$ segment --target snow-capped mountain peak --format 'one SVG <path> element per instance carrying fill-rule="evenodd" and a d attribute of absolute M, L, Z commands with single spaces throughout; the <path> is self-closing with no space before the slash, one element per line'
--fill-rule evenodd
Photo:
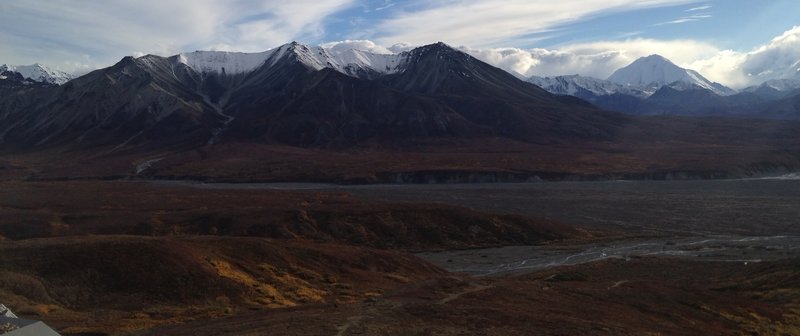
<path fill-rule="evenodd" d="M 291 54 L 299 61 L 306 66 L 314 70 L 320 70 L 329 67 L 333 67 L 329 61 L 330 57 L 324 49 L 320 47 L 310 47 L 296 42 L 292 42 L 277 48 L 275 52 L 271 57 L 271 65 L 274 65 L 286 55 Z"/>
<path fill-rule="evenodd" d="M 759 85 L 748 87 L 741 91 L 751 93 L 770 99 L 782 98 L 800 89 L 800 80 L 794 79 L 774 79 L 772 80 L 768 80 Z"/>
<path fill-rule="evenodd" d="M 288 55 L 293 55 L 303 64 L 315 70 L 319 70 L 328 67 L 327 56 L 324 50 L 320 48 L 311 48 L 296 42 L 292 42 L 263 52 L 252 53 L 217 51 L 198 51 L 176 55 L 177 61 L 186 65 L 199 73 L 214 73 L 232 75 L 249 73 L 265 65 L 274 66 L 282 59 Z"/>
<path fill-rule="evenodd" d="M 529 82 L 541 87 L 551 93 L 562 95 L 569 95 L 581 97 L 585 97 L 587 93 L 596 96 L 603 96 L 621 93 L 644 98 L 647 94 L 640 90 L 610 81 L 596 78 L 577 75 L 565 75 L 567 76 L 545 77 L 534 76 L 528 79 Z"/>
<path fill-rule="evenodd" d="M 614 72 L 607 80 L 627 86 L 649 89 L 652 91 L 666 85 L 670 85 L 677 82 L 689 84 L 687 87 L 696 86 L 713 92 L 720 95 L 727 95 L 734 94 L 735 91 L 720 84 L 709 81 L 696 71 L 682 68 L 676 65 L 669 60 L 659 55 L 650 55 L 650 56 L 639 58 L 631 64 Z"/>
<path fill-rule="evenodd" d="M 61 85 L 67 82 L 73 78 L 73 76 L 62 71 L 50 69 L 49 67 L 36 63 L 32 65 L 22 66 L 5 65 L 7 64 L 0 65 L 0 73 L 8 71 L 17 72 L 27 79 L 42 83 Z"/>
<path fill-rule="evenodd" d="M 380 54 L 354 49 L 349 49 L 342 51 L 334 52 L 330 51 L 330 54 L 334 60 L 339 71 L 353 75 L 358 69 L 375 71 L 380 74 L 393 74 L 400 71 L 406 58 L 404 53 L 398 54 Z"/>
<path fill-rule="evenodd" d="M 384 75 L 396 73 L 400 70 L 405 58 L 405 53 L 397 54 L 381 54 L 355 49 L 336 50 L 328 49 L 319 46 L 315 47 L 310 47 L 293 41 L 292 43 L 279 47 L 272 57 L 271 55 L 272 65 L 288 53 L 293 53 L 297 60 L 306 66 L 314 70 L 320 70 L 325 68 L 329 68 L 348 75 L 356 77 L 370 76 L 374 74 Z"/>
<path fill-rule="evenodd" d="M 333 51 L 322 47 L 312 47 L 296 42 L 292 42 L 264 52 L 256 53 L 223 52 L 217 51 L 199 51 L 177 55 L 178 62 L 185 64 L 200 73 L 208 73 L 212 72 L 231 75 L 249 73 L 265 65 L 274 66 L 281 60 L 290 55 L 309 69 L 318 70 L 329 68 L 354 77 L 370 76 L 370 74 L 390 74 L 398 72 L 403 62 L 404 54 L 380 54 L 354 49 Z"/>
<path fill-rule="evenodd" d="M 679 67 L 667 59 L 659 55 L 650 55 L 650 56 L 639 58 L 631 64 L 614 72 L 607 80 L 624 85 L 640 87 L 649 86 L 653 84 L 661 86 L 681 80 L 690 80 L 688 70 Z"/>
<path fill-rule="evenodd" d="M 197 51 L 189 53 L 183 53 L 176 56 L 179 62 L 185 64 L 199 73 L 212 73 L 210 72 L 229 74 L 229 75 L 247 73 L 252 71 L 263 65 L 273 52 L 269 51 L 258 53 L 225 52 L 219 51 Z"/>
<path fill-rule="evenodd" d="M 800 80 L 796 79 L 776 79 L 774 80 L 769 80 L 760 85 L 760 87 L 770 88 L 777 91 L 786 92 L 795 90 L 800 89 Z"/>

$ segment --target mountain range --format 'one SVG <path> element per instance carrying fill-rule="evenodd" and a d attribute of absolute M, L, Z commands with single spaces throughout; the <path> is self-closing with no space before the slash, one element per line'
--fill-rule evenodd
<path fill-rule="evenodd" d="M 16 66 L 4 64 L 0 65 L 0 74 L 6 73 L 7 72 L 18 73 L 26 79 L 41 83 L 60 85 L 65 83 L 74 78 L 74 76 L 62 71 L 50 69 L 49 67 L 36 63 L 35 64 L 26 66 Z M 4 75 L 0 75 L 0 81 L 4 79 Z"/>
<path fill-rule="evenodd" d="M 46 87 L 0 100 L 0 139 L 6 145 L 29 147 L 63 145 L 111 147 L 112 152 L 139 145 L 195 146 L 223 139 L 320 147 L 343 146 L 369 141 L 390 142 L 399 139 L 449 136 L 459 138 L 498 136 L 524 141 L 545 142 L 564 137 L 608 137 L 612 131 L 606 121 L 623 119 L 616 114 L 604 112 L 578 99 L 552 95 L 505 72 L 440 43 L 426 46 L 396 55 L 382 55 L 352 50 L 336 54 L 297 43 L 291 43 L 263 53 L 194 52 L 167 57 L 149 55 L 138 58 L 128 57 L 111 67 L 95 71 L 60 86 Z"/>
<path fill-rule="evenodd" d="M 534 177 L 561 178 L 568 176 L 643 176 L 663 179 L 669 176 L 730 177 L 799 167 L 797 124 L 789 122 L 647 117 L 625 114 L 673 114 L 671 109 L 656 113 L 654 108 L 680 102 L 682 113 L 702 103 L 708 110 L 740 98 L 744 93 L 722 96 L 709 89 L 726 90 L 692 72 L 679 70 L 662 58 L 652 57 L 629 68 L 647 68 L 641 77 L 627 70 L 617 74 L 628 82 L 618 83 L 576 76 L 528 82 L 440 42 L 397 54 L 379 54 L 356 50 L 330 50 L 294 42 L 260 53 L 200 51 L 165 57 L 158 56 L 126 57 L 111 67 L 100 69 L 61 84 L 33 80 L 15 71 L 4 70 L 0 86 L 0 169 L 9 174 L 57 178 L 81 176 L 153 176 L 173 178 L 345 181 L 523 181 Z M 791 118 L 796 111 L 795 96 L 788 95 L 770 105 L 775 117 Z M 758 98 L 758 92 L 792 86 L 788 80 L 745 94 Z M 742 151 L 760 151 L 742 160 Z"/>
<path fill-rule="evenodd" d="M 588 101 L 602 108 L 629 114 L 654 115 L 724 116 L 738 116 L 762 118 L 793 119 L 800 118 L 800 114 L 792 104 L 792 97 L 800 93 L 800 79 L 770 80 L 758 86 L 749 87 L 738 91 L 709 80 L 693 70 L 681 68 L 662 56 L 651 55 L 636 60 L 631 64 L 616 71 L 606 80 L 576 75 L 568 75 L 552 77 L 529 77 L 528 81 L 554 94 L 574 96 Z M 308 51 L 303 61 L 308 66 L 316 70 L 328 68 L 349 76 L 367 80 L 402 72 L 406 56 L 402 54 L 378 54 L 356 49 L 330 49 L 304 46 Z M 282 48 L 276 48 L 262 53 L 250 53 L 199 51 L 181 54 L 171 57 L 173 63 L 182 63 L 198 73 L 238 76 L 255 71 L 270 58 L 281 52 Z M 0 79 L 19 73 L 28 83 L 61 85 L 73 79 L 72 75 L 37 64 L 27 66 L 0 65 Z"/>
<path fill-rule="evenodd" d="M 600 107 L 629 114 L 644 115 L 725 116 L 780 119 L 800 119 L 800 110 L 792 104 L 793 97 L 800 94 L 800 81 L 792 79 L 770 80 L 761 85 L 737 91 L 711 81 L 692 70 L 681 68 L 662 56 L 652 55 L 637 60 L 627 66 L 616 71 L 606 80 L 576 75 L 549 77 L 532 77 L 527 80 L 555 94 L 575 96 L 588 101 Z"/>

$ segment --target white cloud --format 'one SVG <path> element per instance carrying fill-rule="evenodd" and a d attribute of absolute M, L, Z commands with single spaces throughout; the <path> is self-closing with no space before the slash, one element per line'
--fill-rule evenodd
<path fill-rule="evenodd" d="M 747 52 L 720 49 L 711 43 L 691 40 L 674 40 L 632 39 L 621 41 L 610 41 L 568 45 L 555 50 L 539 49 L 526 50 L 510 48 L 493 48 L 480 49 L 460 47 L 465 51 L 486 62 L 510 71 L 514 71 L 529 76 L 551 76 L 575 74 L 600 78 L 606 78 L 617 69 L 629 64 L 638 58 L 652 54 L 662 55 L 680 66 L 698 71 L 709 79 L 734 88 L 741 88 L 752 85 L 757 85 L 769 79 L 791 78 L 800 79 L 800 25 L 787 31 L 765 44 Z"/>
<path fill-rule="evenodd" d="M 248 23 L 234 24 L 233 35 L 226 44 L 236 46 L 238 51 L 263 51 L 294 39 L 298 40 L 315 39 L 321 37 L 324 33 L 322 18 L 328 16 L 353 4 L 355 0 L 296 0 L 286 1 L 272 0 L 248 1 L 240 0 L 240 2 L 256 2 L 262 4 L 256 12 L 268 16 Z M 242 6 L 233 13 L 251 13 L 253 9 Z M 242 20 L 238 17 L 233 17 L 230 21 Z"/>
<path fill-rule="evenodd" d="M 611 41 L 576 44 L 565 46 L 557 50 L 539 49 L 526 50 L 509 48 L 493 49 L 475 49 L 462 47 L 463 50 L 486 62 L 508 70 L 512 70 L 527 76 L 553 76 L 569 74 L 578 74 L 600 78 L 606 78 L 614 71 L 629 64 L 638 58 L 654 54 L 659 54 L 680 65 L 688 64 L 696 60 L 712 57 L 720 51 L 711 44 L 688 40 L 681 40 L 663 41 L 648 39 L 630 39 L 622 41 Z"/>
<path fill-rule="evenodd" d="M 683 66 L 698 71 L 710 80 L 721 83 L 732 88 L 742 88 L 751 85 L 757 84 L 742 74 L 739 69 L 745 57 L 743 53 L 730 50 L 720 50 L 717 54 L 707 58 L 700 58 L 691 62 L 681 65 Z"/>
<path fill-rule="evenodd" d="M 397 43 L 388 48 L 391 51 L 395 53 L 400 53 L 402 52 L 411 50 L 418 46 L 419 45 L 415 45 L 407 43 Z"/>
<path fill-rule="evenodd" d="M 572 44 L 553 49 L 490 48 L 486 46 L 527 44 L 546 34 L 557 34 L 560 26 L 601 15 L 652 7 L 693 4 L 676 23 L 708 18 L 709 1 L 681 0 L 580 0 L 555 2 L 542 0 L 416 0 L 385 9 L 392 12 L 387 19 L 342 36 L 351 36 L 349 40 L 323 44 L 328 48 L 354 48 L 380 53 L 398 53 L 420 45 L 438 41 L 467 46 L 462 49 L 489 63 L 520 74 L 546 76 L 578 74 L 602 78 L 642 56 L 661 54 L 681 66 L 697 70 L 710 79 L 734 87 L 742 87 L 775 78 L 800 78 L 800 27 L 795 27 L 765 44 L 750 51 L 723 50 L 709 42 L 689 40 L 659 40 L 635 38 L 641 32 L 635 31 L 618 35 L 625 40 Z M 25 64 L 40 62 L 61 70 L 82 72 L 112 64 L 127 54 L 134 55 L 154 54 L 167 55 L 198 49 L 234 51 L 262 51 L 292 40 L 304 41 L 319 40 L 324 34 L 325 18 L 354 5 L 361 0 L 171 0 L 141 0 L 134 2 L 123 0 L 92 2 L 56 0 L 26 1 L 0 1 L 0 57 L 0 63 Z M 395 1 L 383 1 L 372 5 L 373 9 L 392 5 Z M 376 37 L 378 43 L 358 38 L 352 36 Z"/>
<path fill-rule="evenodd" d="M 664 22 L 656 24 L 655 25 L 655 26 L 659 26 L 671 24 L 679 24 L 698 21 L 712 17 L 712 15 L 708 14 L 697 14 L 699 15 L 694 15 L 681 17 L 674 20 Z"/>
<path fill-rule="evenodd" d="M 792 29 L 775 38 L 767 44 L 758 48 L 751 52 L 745 54 L 738 70 L 751 81 L 759 82 L 767 79 L 782 78 L 795 78 L 800 79 L 800 26 L 797 26 Z"/>
<path fill-rule="evenodd" d="M 534 68 L 542 64 L 542 59 L 535 56 L 533 52 L 515 48 L 502 48 L 476 49 L 463 46 L 459 49 L 485 62 L 511 72 L 512 71 L 525 76 L 531 76 Z"/>
<path fill-rule="evenodd" d="M 366 51 L 378 54 L 396 54 L 411 50 L 419 46 L 406 43 L 400 43 L 387 47 L 382 46 L 370 40 L 346 40 L 344 41 L 340 41 L 324 43 L 319 46 L 331 50 L 335 52 L 348 50 L 351 49 Z"/>
<path fill-rule="evenodd" d="M 90 2 L 44 0 L 40 1 L 3 1 L 0 13 L 0 44 L 14 48 L 0 48 L 0 59 L 9 63 L 38 63 L 62 64 L 64 60 L 77 59 L 82 53 L 92 54 L 92 62 L 107 65 L 134 51 L 146 54 L 170 55 L 188 49 L 233 49 L 243 51 L 262 51 L 294 39 L 310 39 L 322 35 L 324 18 L 353 4 L 357 0 L 234 0 L 228 1 L 206 0 L 140 0 L 135 2 L 124 0 L 109 0 Z"/>
<path fill-rule="evenodd" d="M 441 41 L 453 44 L 480 47 L 502 44 L 528 39 L 533 35 L 551 30 L 555 27 L 574 22 L 591 16 L 653 7 L 683 4 L 697 2 L 692 0 L 607 0 L 603 1 L 589 0 L 557 1 L 543 0 L 433 0 L 425 2 L 424 9 L 413 11 L 402 11 L 377 26 L 378 41 L 384 44 L 400 41 L 419 44 Z"/>
<path fill-rule="evenodd" d="M 771 41 L 748 52 L 728 50 L 722 50 L 712 57 L 698 59 L 692 62 L 686 62 L 686 66 L 697 70 L 710 79 L 736 88 L 740 88 L 752 85 L 757 85 L 767 80 L 789 78 L 800 79 L 800 25 L 785 32 Z"/>
<path fill-rule="evenodd" d="M 633 62 L 638 58 L 654 54 L 662 55 L 680 66 L 698 71 L 709 79 L 734 88 L 741 88 L 752 85 L 757 85 L 769 79 L 792 78 L 800 79 L 800 25 L 785 32 L 768 43 L 748 52 L 724 50 L 708 42 L 689 40 L 659 40 L 639 38 L 619 41 L 604 41 L 566 45 L 556 49 L 480 48 L 461 46 L 459 49 L 497 67 L 526 76 L 552 76 L 576 74 L 604 79 L 616 70 Z M 391 52 L 400 52 L 410 49 L 413 45 L 405 44 L 388 48 Z"/>
<path fill-rule="evenodd" d="M 708 5 L 702 5 L 704 6 L 693 7 L 686 10 L 684 11 L 687 12 L 691 12 L 707 10 L 712 8 L 714 6 Z"/>
<path fill-rule="evenodd" d="M 367 40 L 346 40 L 344 41 L 331 42 L 320 45 L 324 48 L 329 49 L 335 52 L 348 50 L 353 49 L 359 50 L 366 51 L 379 54 L 389 54 L 396 53 L 387 48 L 379 45 L 371 41 Z"/>
<path fill-rule="evenodd" d="M 389 0 L 385 0 L 383 5 L 380 6 L 375 8 L 374 10 L 376 11 L 380 11 L 388 9 L 393 7 L 397 4 Z"/>

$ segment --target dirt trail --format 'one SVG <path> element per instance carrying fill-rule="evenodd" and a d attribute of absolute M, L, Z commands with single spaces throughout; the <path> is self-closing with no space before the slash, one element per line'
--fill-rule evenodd
<path fill-rule="evenodd" d="M 344 325 L 336 328 L 340 331 L 335 335 L 338 336 L 342 336 L 346 335 L 345 333 L 352 327 L 359 324 L 362 321 L 368 316 L 365 315 L 355 315 L 357 316 L 352 316 L 347 319 L 347 323 Z"/>
<path fill-rule="evenodd" d="M 470 287 L 460 292 L 455 293 L 451 294 L 444 298 L 438 301 L 438 304 L 446 304 L 461 297 L 465 295 L 482 291 L 496 287 L 492 285 L 482 285 L 476 282 L 470 282 Z"/>

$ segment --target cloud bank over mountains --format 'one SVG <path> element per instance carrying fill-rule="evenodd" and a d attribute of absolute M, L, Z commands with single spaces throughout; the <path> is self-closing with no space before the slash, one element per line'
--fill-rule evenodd
<path fill-rule="evenodd" d="M 335 40 L 368 38 L 388 47 L 399 42 L 419 45 L 439 41 L 477 47 L 530 45 L 517 43 L 554 29 L 559 25 L 577 22 L 594 16 L 700 3 L 696 0 L 589 0 L 553 2 L 546 0 L 432 0 L 428 1 L 408 0 L 174 0 L 170 1 L 144 0 L 133 2 L 124 0 L 84 1 L 43 0 L 39 1 L 0 1 L 0 44 L 8 47 L 0 49 L 0 63 L 18 64 L 40 62 L 67 71 L 78 71 L 107 66 L 124 56 L 149 54 L 166 55 L 195 50 L 209 50 L 259 52 L 293 40 L 316 43 Z"/>
<path fill-rule="evenodd" d="M 606 41 L 569 45 L 556 49 L 482 48 L 458 46 L 459 49 L 495 66 L 526 77 L 535 76 L 552 76 L 578 74 L 604 79 L 616 70 L 629 64 L 641 57 L 656 54 L 666 57 L 680 66 L 697 71 L 709 79 L 736 88 L 741 88 L 752 85 L 756 85 L 771 79 L 793 78 L 800 79 L 800 26 L 791 29 L 749 52 L 740 52 L 729 50 L 723 50 L 709 43 L 689 40 L 662 41 L 650 39 L 631 39 L 620 41 Z M 412 48 L 409 44 L 384 47 L 371 41 L 359 40 L 326 43 L 322 47 L 336 49 L 347 49 L 351 48 L 380 53 L 400 52 Z"/>
<path fill-rule="evenodd" d="M 461 47 L 461 49 L 487 62 L 506 69 L 514 71 L 526 76 L 552 76 L 577 74 L 605 79 L 616 70 L 629 64 L 639 58 L 653 54 L 659 54 L 679 64 L 712 57 L 718 53 L 718 49 L 708 44 L 692 41 L 662 41 L 647 39 L 628 39 L 630 40 L 596 42 L 563 46 L 558 49 L 533 49 L 527 50 L 512 48 L 500 48 L 478 49 L 466 47 Z"/>
<path fill-rule="evenodd" d="M 574 74 L 603 78 L 640 57 L 657 53 L 686 68 L 695 70 L 712 80 L 737 89 L 775 78 L 797 78 L 800 59 L 800 27 L 795 27 L 751 50 L 729 50 L 707 39 L 645 38 L 634 32 L 591 42 L 566 42 L 555 47 L 519 49 L 513 46 L 534 46 L 549 36 L 561 34 L 571 24 L 590 22 L 594 19 L 647 10 L 682 16 L 701 15 L 712 17 L 711 11 L 722 5 L 696 0 L 588 0 L 555 2 L 542 0 L 435 0 L 427 1 L 405 0 L 243 0 L 219 1 L 211 0 L 139 1 L 109 0 L 88 5 L 72 1 L 44 0 L 40 1 L 0 1 L 0 44 L 11 47 L 0 49 L 0 63 L 21 64 L 43 63 L 60 70 L 81 73 L 110 65 L 126 55 L 156 54 L 165 56 L 195 50 L 258 52 L 295 40 L 339 49 L 354 48 L 379 53 L 403 52 L 414 46 L 442 41 L 457 47 L 489 63 L 525 76 L 550 76 Z"/>

